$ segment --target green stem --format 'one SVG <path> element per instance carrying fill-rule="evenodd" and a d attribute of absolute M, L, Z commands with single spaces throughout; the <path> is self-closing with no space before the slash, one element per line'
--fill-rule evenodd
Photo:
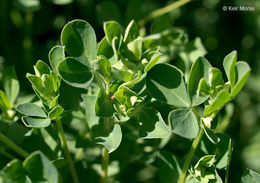
<path fill-rule="evenodd" d="M 70 154 L 68 148 L 66 139 L 64 133 L 61 121 L 60 119 L 56 119 L 56 122 L 60 136 L 63 146 L 65 154 L 65 156 L 69 164 L 70 173 L 71 173 L 74 183 L 79 183 L 78 177 L 76 171 Z"/>
<path fill-rule="evenodd" d="M 16 159 L 16 157 L 15 157 L 9 153 L 2 149 L 0 149 L 0 154 L 4 155 L 5 156 L 10 159 Z"/>
<path fill-rule="evenodd" d="M 8 147 L 24 158 L 28 157 L 29 155 L 27 152 L 20 147 L 18 146 L 3 134 L 1 132 L 0 134 L 0 141 L 6 145 Z"/>
<path fill-rule="evenodd" d="M 108 149 L 104 146 L 102 149 L 102 155 L 101 172 L 101 178 L 100 183 L 106 183 L 107 181 L 108 168 L 109 162 L 109 154 Z M 111 118 L 109 117 L 107 117 L 103 120 L 105 120 L 104 126 L 105 132 L 109 132 L 110 130 L 110 122 Z"/>
<path fill-rule="evenodd" d="M 167 13 L 173 10 L 186 4 L 192 0 L 180 0 L 176 2 L 174 2 L 160 9 L 154 11 L 149 14 L 144 18 L 138 22 L 139 26 L 144 26 L 149 20 L 150 22 L 150 20 Z"/>
<path fill-rule="evenodd" d="M 229 173 L 229 169 L 231 160 L 232 150 L 232 141 L 230 138 L 228 148 L 228 157 L 226 169 L 225 176 L 225 183 L 228 183 Z"/>
<path fill-rule="evenodd" d="M 188 154 L 187 158 L 183 167 L 182 171 L 178 180 L 178 183 L 185 183 L 186 175 L 187 172 L 191 162 L 193 156 L 197 148 L 204 133 L 203 128 L 200 128 L 200 130 L 197 136 L 194 140 L 192 144 L 191 148 Z"/>

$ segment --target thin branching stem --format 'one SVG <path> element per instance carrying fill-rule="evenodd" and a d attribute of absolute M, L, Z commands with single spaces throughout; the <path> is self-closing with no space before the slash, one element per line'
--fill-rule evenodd
<path fill-rule="evenodd" d="M 143 26 L 149 21 L 157 17 L 167 13 L 173 10 L 186 4 L 192 0 L 180 0 L 176 2 L 174 2 L 160 9 L 154 11 L 149 14 L 144 18 L 138 22 L 139 26 Z"/>
<path fill-rule="evenodd" d="M 109 153 L 108 149 L 104 146 L 102 149 L 102 154 L 101 171 L 101 176 L 100 183 L 106 183 L 107 181 L 108 168 L 109 162 Z M 109 132 L 110 130 L 110 123 L 111 118 L 109 117 L 105 117 L 104 122 L 105 122 L 104 125 L 105 132 Z"/>
<path fill-rule="evenodd" d="M 65 154 L 65 156 L 68 162 L 70 171 L 73 179 L 74 183 L 79 183 L 78 177 L 73 163 L 72 158 L 69 152 L 66 139 L 64 133 L 61 121 L 60 119 L 56 119 L 56 122 L 57 126 L 60 136 L 63 146 Z"/>
<path fill-rule="evenodd" d="M 13 142 L 7 137 L 3 134 L 1 132 L 0 135 L 0 141 L 6 145 L 8 147 L 18 154 L 24 158 L 28 157 L 29 155 L 27 152 Z"/>

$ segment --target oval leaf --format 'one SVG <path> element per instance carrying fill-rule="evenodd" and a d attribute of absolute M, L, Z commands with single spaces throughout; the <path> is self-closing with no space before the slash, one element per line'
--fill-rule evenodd
<path fill-rule="evenodd" d="M 238 63 L 237 61 L 236 68 L 236 81 L 235 85 L 232 89 L 231 92 L 231 96 L 233 97 L 237 95 L 243 87 L 245 84 L 249 76 L 251 70 L 249 66 L 246 62 L 239 61 Z"/>
<path fill-rule="evenodd" d="M 199 127 L 198 122 L 195 115 L 193 113 L 191 109 L 179 109 L 177 110 L 173 110 L 169 115 L 169 121 L 172 125 L 173 129 L 173 132 L 183 137 L 188 138 L 195 138 L 197 135 L 199 131 Z"/>
<path fill-rule="evenodd" d="M 58 74 L 58 66 L 61 61 L 65 58 L 64 47 L 62 46 L 56 46 L 52 48 L 49 53 L 49 61 L 52 68 L 55 73 Z"/>
<path fill-rule="evenodd" d="M 224 69 L 228 79 L 230 81 L 231 85 L 231 87 L 233 87 L 235 83 L 235 79 L 236 75 L 235 71 L 235 67 L 237 59 L 237 52 L 235 51 L 233 51 L 225 57 L 223 63 Z"/>
<path fill-rule="evenodd" d="M 96 52 L 97 44 L 95 32 L 93 28 L 92 28 L 90 24 L 83 20 L 73 20 L 65 25 L 62 31 L 61 36 L 61 42 L 64 47 L 65 45 L 65 50 L 68 55 L 75 58 L 85 65 L 90 66 L 90 62 L 94 60 L 96 57 Z"/>
<path fill-rule="evenodd" d="M 113 128 L 112 132 L 110 132 L 109 136 L 105 137 L 98 137 L 96 140 L 98 145 L 99 144 L 103 145 L 108 149 L 109 153 L 110 153 L 116 150 L 120 144 L 122 139 L 122 135 L 121 128 L 119 124 L 115 124 Z"/>
<path fill-rule="evenodd" d="M 22 114 L 28 116 L 42 117 L 43 118 L 47 117 L 46 113 L 45 112 L 42 108 L 35 104 L 31 103 L 24 103 L 26 104 L 21 104 L 16 107 L 16 110 Z"/>
<path fill-rule="evenodd" d="M 82 88 L 87 88 L 91 82 L 93 78 L 93 73 L 88 69 L 90 68 L 86 66 L 76 60 L 72 58 L 68 57 L 69 58 L 66 58 L 59 64 L 58 69 L 59 74 L 65 82 L 72 86 Z"/>
<path fill-rule="evenodd" d="M 159 138 L 163 138 L 167 136 L 170 132 L 169 128 L 167 126 L 162 118 L 160 113 L 158 111 L 150 110 L 147 109 L 140 112 L 139 122 L 140 124 L 139 132 L 139 136 L 145 139 Z"/>
<path fill-rule="evenodd" d="M 222 109 L 223 106 L 231 100 L 231 98 L 229 92 L 227 90 L 223 89 L 223 90 L 219 92 L 214 101 L 209 105 L 205 107 L 204 114 L 206 116 L 208 116 L 215 111 L 217 111 L 221 109 Z"/>
<path fill-rule="evenodd" d="M 207 82 L 209 81 L 209 73 L 211 66 L 209 62 L 204 58 L 203 57 L 199 57 L 194 63 L 192 66 L 189 76 L 188 87 L 189 94 L 192 101 L 193 106 L 195 106 L 199 105 L 204 102 L 207 98 L 207 96 L 201 97 L 203 96 L 199 96 L 197 91 L 198 89 L 200 80 L 204 77 Z"/>
<path fill-rule="evenodd" d="M 49 160 L 44 154 L 39 151 L 37 151 L 33 153 L 23 162 L 23 166 L 30 178 L 31 178 L 32 182 L 43 182 L 54 183 L 58 183 L 58 172 L 56 168 Z"/>
<path fill-rule="evenodd" d="M 158 64 L 153 67 L 147 74 L 146 84 L 148 91 L 152 97 L 156 98 L 156 99 L 168 104 L 173 105 L 180 107 L 188 107 L 191 105 L 189 96 L 188 95 L 184 79 L 183 73 L 177 68 L 168 64 Z"/>
<path fill-rule="evenodd" d="M 21 118 L 23 119 L 22 120 L 24 124 L 26 127 L 35 128 L 43 128 L 49 126 L 51 122 L 50 119 L 42 118 L 37 118 L 25 116 Z"/>

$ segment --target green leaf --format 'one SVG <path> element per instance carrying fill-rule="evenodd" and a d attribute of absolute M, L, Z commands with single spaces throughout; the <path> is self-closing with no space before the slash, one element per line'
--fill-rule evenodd
<path fill-rule="evenodd" d="M 236 82 L 234 86 L 231 91 L 231 97 L 233 97 L 237 95 L 243 87 L 245 84 L 249 76 L 251 70 L 249 66 L 246 62 L 245 62 L 240 61 L 236 63 L 236 68 L 235 66 L 236 72 Z"/>
<path fill-rule="evenodd" d="M 49 66 L 44 62 L 42 60 L 38 60 L 35 66 L 34 65 L 34 69 L 36 76 L 39 76 L 40 77 L 45 74 L 50 74 L 51 70 Z"/>
<path fill-rule="evenodd" d="M 73 2 L 73 0 L 48 0 L 46 1 L 51 2 L 56 5 L 65 5 L 69 4 Z"/>
<path fill-rule="evenodd" d="M 204 111 L 204 115 L 207 116 L 208 116 L 215 111 L 217 111 L 221 110 L 223 106 L 231 100 L 231 97 L 229 93 L 226 89 L 223 89 L 223 90 L 219 92 L 215 99 L 213 100 L 211 104 L 206 106 Z"/>
<path fill-rule="evenodd" d="M 197 91 L 198 89 L 200 80 L 204 77 L 207 82 L 209 81 L 209 71 L 211 67 L 210 63 L 204 58 L 203 57 L 199 57 L 193 64 L 189 74 L 188 87 L 189 94 L 192 102 L 192 105 L 195 106 L 199 105 L 204 102 L 207 98 L 207 96 L 203 97 L 198 95 Z"/>
<path fill-rule="evenodd" d="M 209 81 L 211 89 L 213 89 L 218 86 L 220 85 L 224 85 L 224 81 L 222 77 L 222 73 L 219 69 L 212 67 L 210 68 L 209 77 Z"/>
<path fill-rule="evenodd" d="M 30 178 L 31 178 L 32 182 L 52 183 L 58 183 L 58 172 L 56 168 L 49 160 L 44 154 L 39 151 L 37 151 L 33 153 L 27 158 L 25 160 L 23 163 L 23 166 Z"/>
<path fill-rule="evenodd" d="M 79 62 L 73 58 L 67 57 L 59 64 L 58 69 L 59 74 L 65 82 L 72 86 L 82 88 L 87 88 L 92 81 L 93 79 L 93 74 L 88 67 Z"/>
<path fill-rule="evenodd" d="M 259 183 L 260 181 L 260 174 L 257 174 L 259 173 L 252 171 L 254 170 L 247 169 L 243 174 L 241 179 L 241 183 Z"/>
<path fill-rule="evenodd" d="M 98 145 L 99 144 L 103 145 L 108 149 L 109 153 L 110 153 L 116 150 L 120 144 L 122 139 L 122 133 L 121 128 L 119 124 L 115 124 L 113 128 L 112 132 L 110 132 L 109 136 L 105 137 L 100 137 L 96 139 Z"/>
<path fill-rule="evenodd" d="M 174 105 L 178 107 L 189 107 L 191 104 L 190 99 L 187 92 L 186 86 L 184 80 L 184 76 L 182 72 L 177 68 L 168 64 L 157 64 L 147 73 L 146 84 L 146 86 L 150 95 L 158 100 L 159 100 L 170 105 Z"/>
<path fill-rule="evenodd" d="M 25 173 L 24 168 L 23 170 L 22 162 L 16 159 L 15 159 L 10 162 L 3 168 L 3 172 L 7 175 L 9 179 L 13 181 L 9 183 L 25 183 L 26 178 L 24 177 L 26 176 Z"/>
<path fill-rule="evenodd" d="M 104 56 L 107 58 L 111 58 L 113 55 L 113 50 L 111 46 L 108 42 L 105 36 L 99 43 L 98 45 L 97 52 L 97 56 L 103 55 Z"/>
<path fill-rule="evenodd" d="M 203 167 L 212 167 L 215 161 L 215 155 L 208 155 L 201 157 L 197 163 L 196 164 L 194 168 L 196 169 L 197 168 L 202 166 Z"/>
<path fill-rule="evenodd" d="M 29 116 L 41 117 L 43 118 L 47 117 L 46 113 L 45 112 L 42 108 L 35 104 L 31 103 L 27 103 L 23 104 L 19 104 L 16 108 L 17 111 L 24 115 Z"/>
<path fill-rule="evenodd" d="M 199 83 L 197 93 L 199 96 L 203 96 L 204 97 L 209 96 L 210 89 L 208 85 L 206 80 L 204 79 L 206 78 L 201 78 L 200 82 Z"/>
<path fill-rule="evenodd" d="M 4 110 L 6 111 L 12 108 L 12 106 L 10 102 L 5 93 L 1 90 L 0 91 L 0 107 Z"/>
<path fill-rule="evenodd" d="M 64 47 L 65 46 L 61 46 L 57 45 L 58 46 L 55 46 L 50 50 L 49 55 L 49 61 L 52 68 L 55 73 L 58 74 L 58 66 L 61 61 L 65 58 Z"/>
<path fill-rule="evenodd" d="M 24 124 L 26 127 L 35 128 L 44 128 L 50 125 L 51 122 L 50 119 L 42 118 L 38 118 L 25 116 L 21 118 L 23 119 L 22 120 Z"/>
<path fill-rule="evenodd" d="M 13 105 L 19 93 L 20 87 L 14 67 L 9 67 L 4 70 L 2 78 L 3 83 L 3 87 L 5 91 L 7 97 L 12 105 Z"/>
<path fill-rule="evenodd" d="M 53 120 L 57 118 L 63 113 L 64 109 L 60 106 L 56 106 L 53 108 L 52 109 L 48 114 L 49 119 L 52 120 Z"/>
<path fill-rule="evenodd" d="M 235 68 L 236 63 L 237 59 L 237 52 L 235 51 L 233 51 L 225 57 L 223 63 L 224 69 L 228 79 L 230 81 L 232 89 L 235 84 L 236 73 Z"/>
<path fill-rule="evenodd" d="M 94 62 L 94 69 L 102 75 L 105 79 L 105 80 L 109 82 L 110 81 L 111 73 L 111 64 L 107 58 L 103 56 L 99 56 L 96 62 Z"/>
<path fill-rule="evenodd" d="M 173 132 L 183 137 L 188 138 L 195 138 L 197 135 L 199 131 L 199 127 L 198 122 L 195 115 L 194 114 L 191 109 L 178 109 L 170 112 L 168 118 L 169 118 L 169 122 L 171 123 L 173 128 Z"/>
<path fill-rule="evenodd" d="M 124 41 L 126 44 L 136 39 L 139 35 L 139 30 L 137 25 L 135 21 L 133 19 L 128 25 L 125 31 L 124 37 Z"/>
<path fill-rule="evenodd" d="M 99 117 L 97 115 L 96 117 L 95 110 L 95 103 L 97 96 L 84 94 L 82 96 L 85 106 L 85 115 L 88 125 L 90 129 L 95 125 L 97 125 L 99 121 Z"/>
<path fill-rule="evenodd" d="M 177 183 L 178 181 L 179 176 L 181 173 L 182 168 L 183 164 L 180 159 L 176 157 L 176 156 L 169 152 L 164 151 L 160 151 L 158 154 L 158 165 L 160 181 L 162 183 Z"/>
<path fill-rule="evenodd" d="M 216 136 L 214 132 L 209 128 L 203 125 L 203 129 L 207 137 L 213 144 L 217 144 L 220 140 L 221 139 L 217 137 L 219 136 Z"/>
<path fill-rule="evenodd" d="M 116 36 L 118 39 L 119 40 L 122 34 L 122 28 L 120 24 L 114 21 L 106 21 L 108 22 L 104 22 L 104 26 L 103 26 L 106 36 L 106 38 L 109 44 L 112 45 L 112 41 Z"/>
<path fill-rule="evenodd" d="M 139 115 L 139 122 L 140 126 L 139 131 L 139 136 L 142 138 L 146 139 L 159 138 L 163 138 L 167 136 L 170 132 L 169 128 L 167 126 L 162 118 L 160 113 L 157 111 L 148 109 L 144 109 L 146 110 L 141 111 Z"/>
<path fill-rule="evenodd" d="M 127 46 L 128 50 L 133 54 L 136 60 L 140 60 L 142 56 L 142 54 L 143 40 L 141 39 L 136 39 L 133 41 L 128 43 Z"/>
<path fill-rule="evenodd" d="M 97 116 L 107 117 L 111 117 L 112 116 L 114 111 L 115 111 L 113 105 L 112 101 L 110 97 L 104 94 L 104 92 L 99 91 L 98 95 L 96 99 L 95 106 L 95 112 Z"/>
<path fill-rule="evenodd" d="M 159 60 L 161 56 L 161 53 L 157 51 L 156 52 L 152 52 L 153 54 L 150 60 L 146 66 L 145 67 L 144 72 L 148 72 L 153 66 L 155 66 Z"/>
<path fill-rule="evenodd" d="M 65 50 L 68 55 L 75 58 L 75 59 L 79 61 L 83 64 L 87 66 L 89 66 L 92 61 L 96 59 L 96 51 L 97 45 L 96 36 L 94 30 L 91 26 L 90 24 L 83 20 L 73 20 L 65 25 L 62 31 L 61 36 L 61 42 L 64 47 L 65 45 Z"/>

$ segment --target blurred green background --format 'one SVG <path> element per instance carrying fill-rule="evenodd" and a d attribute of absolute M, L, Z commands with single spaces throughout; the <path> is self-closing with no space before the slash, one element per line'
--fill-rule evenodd
<path fill-rule="evenodd" d="M 248 62 L 252 69 L 252 73 L 246 86 L 234 102 L 235 106 L 234 113 L 228 128 L 227 132 L 235 142 L 234 151 L 232 159 L 230 172 L 231 182 L 238 182 L 243 171 L 247 167 L 260 173 L 260 71 L 260 0 L 194 0 L 183 6 L 168 13 L 153 19 L 146 23 L 142 29 L 146 35 L 163 31 L 169 28 L 181 28 L 186 32 L 190 40 L 200 37 L 203 45 L 207 51 L 206 58 L 210 61 L 212 65 L 222 69 L 223 57 L 233 50 L 237 50 L 239 60 L 243 60 Z M 87 21 L 92 25 L 96 32 L 98 41 L 104 36 L 103 27 L 103 22 L 107 20 L 115 20 L 122 24 L 124 27 L 133 19 L 138 22 L 151 12 L 167 5 L 175 1 L 155 0 L 63 0 L 0 0 L 0 74 L 5 67 L 10 65 L 14 65 L 16 69 L 21 86 L 22 91 L 32 93 L 29 82 L 25 79 L 25 74 L 33 70 L 32 66 L 39 58 L 48 62 L 48 52 L 54 45 L 59 44 L 59 36 L 63 26 L 69 21 L 75 19 L 83 19 Z M 255 11 L 224 11 L 222 6 L 241 6 L 239 5 L 255 7 Z M 174 57 L 172 61 L 174 63 Z"/>

